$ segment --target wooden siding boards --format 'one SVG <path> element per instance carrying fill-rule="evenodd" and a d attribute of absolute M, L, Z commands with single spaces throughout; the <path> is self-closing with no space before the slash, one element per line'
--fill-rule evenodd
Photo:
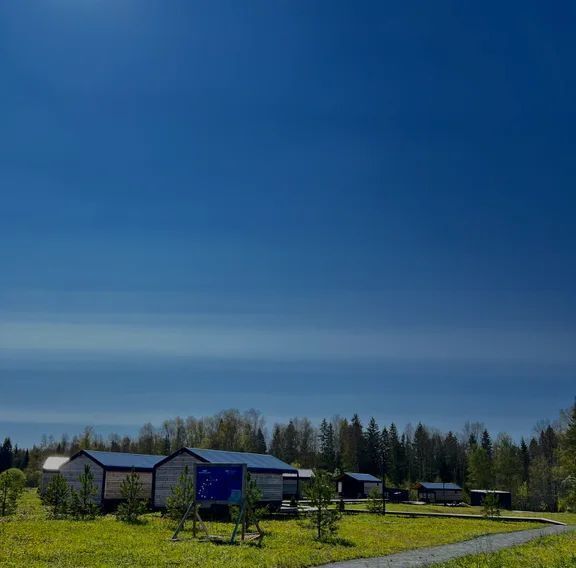
<path fill-rule="evenodd" d="M 132 471 L 107 471 L 105 476 L 104 499 L 107 500 L 118 500 L 122 499 L 121 489 L 122 483 L 131 472 Z M 139 476 L 142 487 L 140 497 L 144 499 L 151 499 L 152 495 L 152 482 L 153 474 L 150 472 L 136 472 Z"/>
<path fill-rule="evenodd" d="M 153 503 L 155 508 L 162 508 L 166 507 L 168 497 L 170 496 L 172 489 L 177 482 L 186 465 L 188 465 L 191 476 L 194 463 L 204 463 L 185 450 L 181 450 L 176 456 L 167 459 L 162 463 L 156 466 L 154 476 Z M 283 477 L 281 473 L 269 473 L 251 472 L 250 474 L 262 494 L 261 502 L 281 502 L 283 495 Z"/>
<path fill-rule="evenodd" d="M 159 465 L 155 468 L 154 477 L 153 502 L 154 507 L 159 508 L 165 508 L 172 489 L 176 484 L 186 465 L 188 465 L 190 475 L 192 475 L 193 463 L 203 463 L 187 452 L 181 452 L 172 458 Z"/>
<path fill-rule="evenodd" d="M 92 459 L 85 455 L 79 455 L 61 466 L 59 472 L 64 478 L 72 490 L 79 491 L 81 486 L 79 479 L 80 475 L 84 473 L 85 466 L 89 465 L 94 478 L 94 484 L 98 488 L 93 500 L 97 503 L 101 503 L 103 496 L 103 492 L 105 473 L 104 469 Z"/>

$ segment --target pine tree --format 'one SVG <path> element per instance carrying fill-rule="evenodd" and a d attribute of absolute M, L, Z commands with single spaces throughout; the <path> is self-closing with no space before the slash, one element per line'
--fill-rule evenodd
<path fill-rule="evenodd" d="M 56 519 L 65 517 L 68 511 L 70 492 L 70 487 L 62 475 L 57 473 L 50 481 L 42 495 L 42 501 L 45 506 L 49 508 L 51 517 Z"/>
<path fill-rule="evenodd" d="M 11 441 L 9 437 L 6 437 L 0 449 L 0 473 L 9 469 L 13 467 L 13 463 L 14 455 Z"/>
<path fill-rule="evenodd" d="M 130 523 L 134 523 L 138 521 L 140 516 L 146 511 L 146 503 L 142 496 L 143 484 L 138 473 L 133 470 L 126 476 L 121 485 L 121 495 L 123 502 L 118 506 L 117 513 L 117 518 L 122 521 Z"/>
<path fill-rule="evenodd" d="M 265 438 L 263 432 L 261 428 L 258 428 L 255 440 L 255 444 L 254 451 L 257 453 L 265 454 L 267 450 L 267 448 Z"/>
<path fill-rule="evenodd" d="M 481 447 L 485 450 L 487 454 L 489 459 L 491 460 L 493 456 L 493 448 L 491 438 L 489 432 L 485 429 L 482 434 L 481 445 Z"/>
<path fill-rule="evenodd" d="M 331 475 L 326 472 L 317 469 L 311 481 L 305 490 L 306 496 L 310 501 L 310 505 L 314 510 L 310 517 L 310 525 L 316 530 L 316 538 L 320 541 L 326 541 L 338 531 L 338 522 L 341 517 L 340 513 L 336 510 L 331 508 L 331 501 L 335 493 L 334 483 Z"/>
<path fill-rule="evenodd" d="M 332 424 L 323 419 L 320 426 L 320 459 L 321 467 L 332 473 L 336 467 L 335 452 L 334 428 Z"/>
<path fill-rule="evenodd" d="M 70 511 L 73 517 L 80 520 L 94 519 L 98 513 L 98 507 L 94 500 L 97 493 L 97 488 L 94 482 L 94 476 L 92 473 L 90 465 L 86 464 L 83 472 L 79 477 L 80 487 L 78 491 L 71 491 L 70 507 Z"/>
<path fill-rule="evenodd" d="M 14 513 L 17 508 L 19 498 L 24 490 L 25 482 L 25 476 L 21 470 L 15 468 L 11 468 L 0 473 L 0 517 L 6 516 Z"/>
<path fill-rule="evenodd" d="M 366 430 L 365 439 L 365 445 L 366 449 L 363 469 L 368 473 L 375 475 L 380 475 L 382 468 L 382 441 L 378 425 L 373 417 L 370 420 Z"/>
<path fill-rule="evenodd" d="M 296 462 L 298 455 L 298 440 L 297 433 L 296 429 L 292 420 L 290 420 L 284 432 L 284 447 L 283 458 L 287 463 L 291 464 Z"/>
<path fill-rule="evenodd" d="M 172 487 L 170 495 L 167 500 L 167 505 L 166 512 L 168 517 L 174 520 L 180 520 L 184 515 L 189 505 L 192 501 L 194 497 L 194 482 L 193 477 L 189 470 L 188 465 L 186 465 L 180 475 L 176 484 Z"/>

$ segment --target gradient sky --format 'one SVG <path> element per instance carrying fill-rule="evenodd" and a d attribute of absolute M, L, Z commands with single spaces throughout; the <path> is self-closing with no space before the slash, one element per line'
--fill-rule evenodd
<path fill-rule="evenodd" d="M 73 433 L 89 422 L 102 432 L 130 432 L 143 423 L 180 415 L 206 415 L 227 407 L 259 408 L 271 422 L 295 416 L 373 415 L 382 423 L 424 422 L 442 429 L 460 429 L 466 420 L 482 420 L 493 430 L 529 435 L 535 422 L 571 404 L 576 390 L 576 150 L 574 3 L 426 2 L 257 1 L 243 2 L 22 0 L 0 4 L 0 434 L 27 445 L 45 434 Z"/>

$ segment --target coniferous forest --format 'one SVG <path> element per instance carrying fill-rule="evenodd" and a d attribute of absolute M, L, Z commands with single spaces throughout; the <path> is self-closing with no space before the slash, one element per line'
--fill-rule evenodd
<path fill-rule="evenodd" d="M 89 449 L 166 455 L 184 446 L 263 453 L 268 452 L 297 467 L 323 469 L 330 472 L 349 471 L 370 473 L 380 477 L 385 472 L 387 485 L 408 488 L 418 481 L 456 482 L 467 489 L 496 489 L 512 491 L 514 508 L 537 510 L 573 509 L 576 504 L 576 405 L 569 410 L 561 411 L 557 420 L 536 425 L 531 436 L 517 440 L 505 433 L 493 433 L 481 422 L 467 422 L 459 432 L 441 432 L 425 424 L 407 425 L 401 430 L 394 424 L 380 424 L 372 417 L 364 424 L 356 413 L 352 418 L 333 417 L 315 425 L 307 418 L 295 418 L 286 423 L 276 423 L 268 430 L 264 416 L 257 410 L 242 412 L 235 409 L 226 410 L 209 417 L 178 417 L 164 421 L 159 428 L 149 423 L 142 425 L 137 436 L 123 436 L 111 434 L 104 438 L 92 427 L 86 427 L 80 434 L 55 440 L 52 436 L 44 436 L 40 443 L 30 448 L 20 448 L 6 437 L 0 449 L 0 472 L 12 467 L 24 469 L 30 486 L 38 484 L 42 461 L 49 455 L 71 455 L 81 449 Z"/>

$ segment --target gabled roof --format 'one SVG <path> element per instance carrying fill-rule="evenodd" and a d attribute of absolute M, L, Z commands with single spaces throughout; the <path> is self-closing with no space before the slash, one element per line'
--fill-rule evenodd
<path fill-rule="evenodd" d="M 441 490 L 445 489 L 450 490 L 461 490 L 462 488 L 458 485 L 452 482 L 448 483 L 436 482 L 419 482 L 415 485 L 419 488 L 430 490 Z"/>
<path fill-rule="evenodd" d="M 162 460 L 166 456 L 158 455 L 152 455 L 128 453 L 87 450 L 82 450 L 70 458 L 73 459 L 77 456 L 82 454 L 86 455 L 103 467 L 107 469 L 123 469 L 152 470 L 155 464 Z"/>
<path fill-rule="evenodd" d="M 43 471 L 52 471 L 54 472 L 59 471 L 60 467 L 65 463 L 69 461 L 69 457 L 55 456 L 50 456 L 46 458 L 46 459 L 42 467 Z"/>
<path fill-rule="evenodd" d="M 348 472 L 344 472 L 344 475 L 356 480 L 356 481 L 367 482 L 380 482 L 381 480 L 374 476 L 370 474 L 362 473 Z"/>
<path fill-rule="evenodd" d="M 162 460 L 162 462 L 168 461 L 171 457 L 186 451 L 201 461 L 207 463 L 220 463 L 243 464 L 247 465 L 248 470 L 255 472 L 292 473 L 296 473 L 297 469 L 293 467 L 272 455 L 243 452 L 217 450 L 198 448 L 183 448 L 170 456 Z"/>
<path fill-rule="evenodd" d="M 243 452 L 227 451 L 206 449 L 194 448 L 187 448 L 185 449 L 194 454 L 204 461 L 211 463 L 245 463 L 250 470 L 257 471 L 294 472 L 298 471 L 293 467 L 272 455 Z"/>

